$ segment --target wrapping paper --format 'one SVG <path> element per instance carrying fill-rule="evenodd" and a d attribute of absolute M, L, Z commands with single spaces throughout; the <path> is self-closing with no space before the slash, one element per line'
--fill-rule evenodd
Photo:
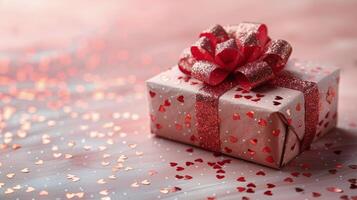
<path fill-rule="evenodd" d="M 119 0 L 97 1 L 57 1 L 38 0 L 34 1 L 1 1 L 0 62 L 0 200 L 11 200 L 47 199 L 72 200 L 162 199 L 169 200 L 197 199 L 201 200 L 280 199 L 314 200 L 327 199 L 354 200 L 356 195 L 355 183 L 357 158 L 357 91 L 354 87 L 357 83 L 356 75 L 357 29 L 355 25 L 357 3 L 353 1 L 302 0 L 267 3 L 263 4 L 259 1 L 152 1 Z M 336 128 L 312 144 L 311 149 L 302 153 L 280 170 L 274 169 L 228 156 L 219 156 L 203 149 L 153 136 L 150 132 L 150 123 L 145 80 L 166 70 L 177 61 L 180 51 L 192 43 L 198 32 L 213 23 L 232 24 L 238 20 L 263 21 L 274 31 L 270 34 L 275 38 L 285 37 L 294 47 L 293 57 L 330 63 L 341 68 L 338 110 L 338 124 Z"/>
<path fill-rule="evenodd" d="M 152 78 L 147 81 L 150 106 L 151 129 L 154 134 L 167 138 L 185 143 L 203 147 L 209 150 L 218 151 L 228 155 L 275 168 L 281 168 L 302 151 L 302 141 L 305 136 L 305 102 L 303 93 L 296 90 L 268 85 L 249 91 L 236 86 L 229 90 L 219 97 L 218 106 L 218 112 L 219 124 L 215 124 L 207 129 L 219 127 L 219 136 L 210 135 L 209 130 L 204 131 L 202 136 L 198 134 L 199 125 L 196 112 L 202 112 L 202 115 L 212 115 L 210 109 L 205 107 L 199 111 L 195 106 L 201 88 L 204 87 L 204 83 L 186 76 L 175 67 Z M 339 71 L 335 68 L 296 60 L 288 63 L 285 70 L 300 79 L 316 83 L 319 91 L 318 109 L 319 123 L 313 140 L 316 140 L 335 127 L 337 120 L 337 114 Z M 212 143 L 219 143 L 219 149 L 206 144 L 201 144 L 202 140 Z"/>

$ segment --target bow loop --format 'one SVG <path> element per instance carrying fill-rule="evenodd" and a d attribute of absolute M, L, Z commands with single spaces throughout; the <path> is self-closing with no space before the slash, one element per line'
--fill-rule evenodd
<path fill-rule="evenodd" d="M 224 27 L 216 25 L 202 32 L 198 41 L 191 46 L 190 51 L 186 50 L 180 57 L 178 65 L 180 70 L 184 73 L 204 82 L 209 85 L 215 86 L 223 82 L 230 74 L 235 77 L 244 89 L 251 89 L 272 80 L 284 67 L 292 51 L 292 48 L 289 43 L 283 40 L 275 40 L 271 41 L 268 35 L 268 30 L 266 24 L 252 23 L 241 23 L 237 25 Z"/>

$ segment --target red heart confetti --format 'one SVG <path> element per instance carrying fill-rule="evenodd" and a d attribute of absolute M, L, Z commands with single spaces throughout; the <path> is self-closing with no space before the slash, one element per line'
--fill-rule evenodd
<path fill-rule="evenodd" d="M 259 171 L 255 174 L 258 175 L 265 176 L 266 175 L 264 171 Z"/>
<path fill-rule="evenodd" d="M 165 112 L 166 110 L 164 106 L 165 105 L 160 105 L 158 110 L 160 111 L 158 112 Z"/>
<path fill-rule="evenodd" d="M 230 135 L 229 137 L 229 141 L 232 143 L 237 143 L 238 142 L 238 138 L 236 136 Z"/>
<path fill-rule="evenodd" d="M 312 192 L 312 196 L 316 198 L 316 197 L 320 197 L 321 195 L 321 193 L 316 192 Z"/>
<path fill-rule="evenodd" d="M 240 120 L 240 116 L 239 113 L 234 113 L 232 117 L 233 120 Z"/>
<path fill-rule="evenodd" d="M 237 188 L 238 192 L 242 192 L 246 190 L 246 188 L 242 187 L 237 187 L 236 190 Z"/>
<path fill-rule="evenodd" d="M 182 167 L 178 166 L 176 169 L 176 171 L 183 171 L 185 169 Z"/>
<path fill-rule="evenodd" d="M 149 91 L 150 96 L 151 98 L 155 97 L 156 93 L 152 91 Z"/>
<path fill-rule="evenodd" d="M 170 162 L 170 166 L 172 167 L 177 166 L 177 163 L 175 162 Z"/>
<path fill-rule="evenodd" d="M 164 101 L 164 106 L 168 106 L 167 107 L 171 105 L 170 101 L 167 99 Z"/>
<path fill-rule="evenodd" d="M 248 182 L 247 187 L 251 187 L 256 188 L 256 185 L 253 183 L 249 183 Z"/>
<path fill-rule="evenodd" d="M 184 97 L 185 96 L 181 95 L 177 97 L 177 100 L 182 103 L 184 103 Z"/>
<path fill-rule="evenodd" d="M 241 182 L 245 182 L 245 180 L 246 182 L 245 177 L 241 177 L 237 178 L 237 181 Z"/>
<path fill-rule="evenodd" d="M 286 182 L 291 182 L 289 183 L 293 182 L 293 179 L 291 177 L 288 177 L 283 180 Z"/>
<path fill-rule="evenodd" d="M 274 130 L 272 132 L 273 137 L 274 136 L 279 136 L 280 132 L 280 130 L 278 129 Z"/>
<path fill-rule="evenodd" d="M 203 160 L 204 159 L 199 158 L 194 160 L 196 162 L 201 162 L 202 164 Z"/>
<path fill-rule="evenodd" d="M 216 175 L 216 178 L 218 179 L 222 179 L 226 176 L 222 175 Z"/>
<path fill-rule="evenodd" d="M 264 192 L 265 195 L 272 196 L 273 195 L 272 191 L 268 190 Z"/>
<path fill-rule="evenodd" d="M 262 126 L 266 126 L 267 125 L 267 121 L 263 119 L 259 119 L 258 122 L 259 125 Z"/>
<path fill-rule="evenodd" d="M 245 114 L 250 118 L 254 118 L 254 111 L 250 111 Z"/>

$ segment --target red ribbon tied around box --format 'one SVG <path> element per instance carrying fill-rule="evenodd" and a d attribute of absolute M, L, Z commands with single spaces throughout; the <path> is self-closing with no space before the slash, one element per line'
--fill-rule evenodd
<path fill-rule="evenodd" d="M 213 86 L 221 84 L 228 77 L 233 76 L 242 88 L 249 90 L 267 82 L 275 78 L 278 73 L 284 68 L 292 51 L 291 45 L 284 40 L 271 40 L 268 35 L 267 27 L 265 24 L 253 23 L 241 23 L 238 25 L 224 28 L 220 25 L 216 25 L 204 31 L 199 35 L 199 39 L 188 49 L 184 50 L 180 58 L 178 65 L 179 69 L 184 73 L 204 82 L 209 85 Z"/>
<path fill-rule="evenodd" d="M 316 83 L 300 79 L 291 74 L 287 71 L 283 70 L 292 52 L 292 47 L 287 41 L 281 40 L 271 40 L 268 35 L 267 25 L 258 23 L 241 23 L 237 25 L 224 27 L 216 25 L 204 31 L 199 35 L 199 39 L 189 48 L 184 50 L 180 57 L 178 64 L 179 69 L 185 74 L 189 75 L 205 83 L 196 96 L 195 109 L 197 121 L 197 133 L 199 137 L 199 145 L 204 148 L 214 151 L 221 151 L 219 123 L 220 123 L 218 108 L 219 97 L 238 84 L 242 88 L 246 90 L 250 90 L 262 84 L 269 84 L 279 87 L 289 88 L 300 91 L 304 94 L 305 104 L 305 133 L 302 139 L 295 135 L 300 143 L 300 151 L 309 148 L 313 140 L 318 122 L 318 111 L 319 91 Z"/>

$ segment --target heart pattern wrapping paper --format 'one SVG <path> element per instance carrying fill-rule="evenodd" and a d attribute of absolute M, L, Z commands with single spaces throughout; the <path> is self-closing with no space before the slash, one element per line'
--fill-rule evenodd
<path fill-rule="evenodd" d="M 38 0 L 34 2 L 2 1 L 0 8 L 1 24 L 0 43 L 0 200 L 52 199 L 65 200 L 167 199 L 230 200 L 282 199 L 313 200 L 325 199 L 356 200 L 357 107 L 355 103 L 357 92 L 353 87 L 357 84 L 355 54 L 357 48 L 355 19 L 357 2 L 351 1 L 338 2 L 321 0 L 311 1 L 305 0 L 262 4 L 258 1 L 154 1 L 117 0 L 97 1 L 54 1 Z M 213 23 L 232 24 L 238 20 L 263 21 L 270 27 L 272 38 L 283 38 L 290 42 L 294 48 L 293 57 L 330 63 L 341 68 L 338 105 L 338 123 L 335 129 L 320 137 L 311 145 L 311 149 L 302 153 L 279 170 L 229 156 L 221 155 L 196 147 L 155 136 L 150 133 L 150 121 L 145 80 L 166 70 L 175 63 L 181 50 L 190 45 L 199 32 Z M 331 89 L 326 98 L 330 101 L 336 98 Z M 231 115 L 230 119 L 243 119 L 247 116 Z M 185 97 L 176 97 L 173 101 L 186 101 Z M 284 103 L 287 99 L 276 100 L 274 95 L 274 101 Z M 230 137 L 233 143 L 241 138 Z M 269 152 L 267 148 L 259 151 Z M 334 117 L 330 112 L 328 118 Z"/>

